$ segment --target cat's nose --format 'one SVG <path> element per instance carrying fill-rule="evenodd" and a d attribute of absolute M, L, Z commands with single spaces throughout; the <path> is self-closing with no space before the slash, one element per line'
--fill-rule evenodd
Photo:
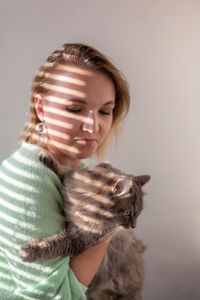
<path fill-rule="evenodd" d="M 131 221 L 131 227 L 134 228 L 135 228 L 136 223 L 135 219 L 132 218 Z"/>

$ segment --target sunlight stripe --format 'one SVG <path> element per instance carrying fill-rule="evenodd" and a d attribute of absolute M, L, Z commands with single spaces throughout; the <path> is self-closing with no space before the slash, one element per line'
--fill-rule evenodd
<path fill-rule="evenodd" d="M 107 211 L 95 206 L 95 204 L 93 205 L 89 204 L 85 204 L 87 205 L 84 205 L 84 209 L 86 209 L 91 212 L 95 212 L 105 216 L 109 218 L 113 218 L 114 216 L 115 215 Z"/>
<path fill-rule="evenodd" d="M 2 262 L 0 262 L 0 267 L 2 267 L 2 268 L 10 271 L 8 266 L 9 265 Z M 2 274 L 1 272 L 0 275 Z M 4 258 L 4 257 L 3 256 L 3 258 Z"/>
<path fill-rule="evenodd" d="M 67 134 L 66 133 L 51 129 L 48 128 L 48 134 L 53 135 L 57 137 L 69 140 L 70 136 Z"/>
<path fill-rule="evenodd" d="M 7 290 L 5 291 L 10 291 L 10 286 L 8 285 L 6 285 L 0 282 L 0 289 Z M 6 299 L 1 299 L 4 300 Z"/>
<path fill-rule="evenodd" d="M 2 198 L 0 198 L 0 205 L 1 205 L 8 209 L 18 213 L 21 214 L 26 215 L 24 216 L 34 217 L 32 218 L 36 217 L 35 213 L 32 211 L 30 211 L 28 210 L 15 205 L 7 201 L 6 201 Z"/>
<path fill-rule="evenodd" d="M 33 193 L 35 193 L 34 187 L 28 184 L 21 182 L 18 180 L 12 179 L 12 178 L 8 176 L 0 170 L 0 178 L 4 181 L 19 188 L 19 187 L 23 189 L 23 190 L 30 191 Z"/>
<path fill-rule="evenodd" d="M 47 95 L 43 96 L 45 97 L 45 100 L 52 102 L 54 102 L 58 104 L 61 104 L 66 105 L 68 102 L 69 101 L 65 98 L 53 96 Z"/>
<path fill-rule="evenodd" d="M 27 197 L 18 193 L 16 193 L 10 190 L 5 187 L 4 188 L 1 184 L 0 187 L 0 192 L 4 194 L 6 196 L 8 196 L 14 199 L 15 200 L 16 200 L 30 204 L 34 203 L 35 202 L 34 199 L 30 198 L 32 197 Z"/>
<path fill-rule="evenodd" d="M 42 273 L 35 275 L 31 273 L 29 273 L 18 268 L 14 266 L 13 265 L 10 261 L 8 262 L 11 270 L 18 275 L 23 276 L 25 278 L 33 280 L 36 282 L 39 282 L 43 280 L 45 278 L 40 276 L 38 276 Z M 8 256 L 9 256 L 9 252 L 5 254 L 7 255 Z"/>
<path fill-rule="evenodd" d="M 16 296 L 20 297 L 21 299 L 32 300 L 33 300 L 33 297 L 30 297 L 24 294 L 23 292 L 23 294 L 19 291 L 21 290 L 16 290 L 15 292 Z"/>
<path fill-rule="evenodd" d="M 11 278 L 10 279 L 10 275 L 3 273 L 1 273 L 0 276 L 0 278 L 3 278 L 8 280 L 9 282 Z M 1 263 L 0 265 L 1 267 Z"/>
<path fill-rule="evenodd" d="M 33 269 L 31 271 L 35 272 L 35 270 L 40 272 L 41 273 L 49 274 L 49 272 L 52 272 L 52 269 L 46 266 L 41 265 L 36 263 L 32 263 L 28 265 L 29 269 Z M 19 264 L 22 265 L 22 269 L 23 268 L 25 263 L 23 262 L 19 256 L 16 256 L 9 252 L 6 252 L 6 254 L 11 260 L 11 261 Z"/>
<path fill-rule="evenodd" d="M 20 247 L 20 246 L 14 244 L 9 240 L 8 240 L 3 237 L 2 236 L 1 234 L 0 238 L 1 242 L 5 244 L 11 248 L 13 248 L 18 251 L 19 251 Z"/>
<path fill-rule="evenodd" d="M 25 242 L 28 240 L 32 239 L 32 237 L 30 236 L 25 235 L 19 232 L 17 232 L 1 224 L 0 225 L 0 230 L 7 233 L 8 234 L 15 237 L 16 238 L 21 240 Z"/>
<path fill-rule="evenodd" d="M 60 116 L 62 116 L 72 118 L 72 114 L 69 112 L 62 109 L 59 109 L 49 106 L 44 109 L 49 112 L 51 112 Z M 91 118 L 82 116 L 80 115 L 75 115 L 74 113 L 73 118 L 75 120 L 76 120 L 87 123 L 88 124 L 93 124 L 93 120 Z M 73 102 L 70 102 L 70 104 L 72 103 L 73 105 Z M 71 128 L 70 126 L 69 128 Z M 56 117 L 55 118 L 56 120 Z"/>
<path fill-rule="evenodd" d="M 14 153 L 13 157 L 16 161 L 20 162 L 29 166 L 36 167 L 40 167 L 40 161 L 30 159 L 22 155 L 21 153 L 17 152 L 15 153 Z M 29 150 L 30 150 L 29 147 L 30 147 L 29 145 L 24 143 L 23 146 L 25 148 Z"/>
<path fill-rule="evenodd" d="M 0 211 L 0 217 L 8 222 L 17 225 L 15 224 L 21 225 L 19 226 L 34 231 L 36 230 L 34 225 L 30 223 L 21 221 L 21 220 L 15 218 L 10 216 L 10 215 L 4 213 Z"/>
<path fill-rule="evenodd" d="M 73 126 L 65 122 L 60 121 L 54 118 L 46 117 L 46 121 L 47 119 L 49 123 L 54 125 L 69 129 L 73 128 L 71 127 Z"/>
<path fill-rule="evenodd" d="M 45 72 L 45 76 L 51 79 L 53 79 L 59 81 L 72 83 L 77 85 L 84 86 L 86 85 L 86 82 L 85 81 L 80 79 L 76 79 L 76 78 L 64 75 L 57 74 L 52 72 L 53 73 Z M 42 71 L 38 71 L 37 74 L 37 76 L 43 76 L 44 73 Z"/>
<path fill-rule="evenodd" d="M 59 147 L 64 150 L 70 151 L 70 152 L 79 154 L 80 152 L 79 150 L 72 146 L 68 146 L 64 144 L 54 141 L 50 140 L 50 145 L 51 145 L 55 146 L 59 148 Z"/>
<path fill-rule="evenodd" d="M 14 174 L 17 174 L 26 178 L 30 179 L 39 180 L 40 177 L 35 174 L 27 172 L 14 166 L 7 161 L 6 160 L 3 164 L 3 165 L 6 169 L 10 171 Z"/>
<path fill-rule="evenodd" d="M 71 66 L 63 64 L 59 64 L 56 66 L 56 70 L 63 70 L 67 72 L 78 73 L 76 74 L 84 75 L 90 77 L 95 73 L 91 70 L 86 70 L 85 68 L 81 68 L 76 66 Z M 71 55 L 70 54 L 66 54 L 66 56 L 69 56 L 69 59 Z"/>
<path fill-rule="evenodd" d="M 86 96 L 87 95 L 83 92 L 78 91 L 78 90 L 67 88 L 61 86 L 45 83 L 42 85 L 49 90 L 54 91 L 60 93 L 64 93 L 69 96 L 70 95 L 77 96 L 75 97 L 85 98 Z"/>

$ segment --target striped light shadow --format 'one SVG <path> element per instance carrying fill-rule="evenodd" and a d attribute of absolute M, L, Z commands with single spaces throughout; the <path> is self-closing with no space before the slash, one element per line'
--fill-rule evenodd
<path fill-rule="evenodd" d="M 2 277 L 5 281 L 6 280 L 10 281 L 10 275 L 9 275 L 5 273 L 1 273 L 1 279 Z M 0 262 L 0 267 L 3 268 L 2 264 Z"/>
<path fill-rule="evenodd" d="M 11 191 L 10 189 L 3 186 L 1 186 L 0 193 L 2 193 L 2 198 L 3 196 L 7 196 L 12 200 L 13 198 L 13 201 L 16 200 L 20 202 L 24 203 L 24 202 L 28 204 L 33 204 L 34 202 L 33 198 L 32 198 L 28 196 L 26 196 L 22 194 L 20 194 L 16 192 Z"/>
<path fill-rule="evenodd" d="M 64 129 L 72 129 L 73 127 L 72 125 L 63 121 L 61 121 L 55 118 L 47 117 L 46 118 L 46 119 L 49 123 L 51 125 L 57 125 L 55 126 L 60 127 Z"/>
<path fill-rule="evenodd" d="M 18 285 L 20 286 L 21 284 L 21 288 L 19 287 L 14 293 L 22 299 L 33 300 L 34 298 L 38 300 L 38 295 L 40 295 L 40 300 L 42 296 L 43 298 L 41 299 L 57 299 L 53 297 L 55 296 L 55 293 L 51 293 L 44 291 L 40 290 L 42 289 L 37 289 L 36 286 L 34 286 L 30 285 L 30 284 L 25 287 L 27 288 L 23 288 L 24 283 L 23 285 L 22 281 L 18 280 Z M 40 282 L 39 285 L 42 286 L 42 282 Z M 29 293 L 32 296 L 28 296 Z M 36 296 L 37 298 L 35 298 Z"/>
<path fill-rule="evenodd" d="M 15 267 L 11 264 L 11 270 L 8 267 L 8 265 L 0 261 L 0 268 L 4 271 L 2 272 L 1 273 L 0 284 L 1 292 L 3 288 L 6 291 L 10 291 L 10 288 L 14 288 L 12 284 L 11 286 L 11 282 L 10 271 L 12 270 L 12 277 L 16 283 L 18 287 L 15 291 L 15 295 L 17 295 L 21 297 L 23 297 L 23 299 L 33 299 L 33 294 L 30 298 L 27 294 L 29 294 L 33 291 L 35 295 L 40 295 L 48 298 L 49 299 L 61 299 L 59 295 L 54 298 L 55 294 L 56 293 L 49 292 L 47 293 L 42 291 L 42 287 L 46 285 L 47 280 L 42 277 L 39 276 L 39 272 L 35 277 L 31 274 L 33 276 L 30 276 L 30 273 L 24 272 L 20 272 L 19 267 Z M 30 280 L 30 283 L 26 283 L 23 279 L 23 277 Z M 41 289 L 37 289 L 38 283 L 38 281 L 41 288 Z M 51 289 L 51 285 L 49 285 L 49 290 Z M 33 285 L 33 280 L 35 283 L 35 285 Z M 41 271 L 40 269 L 40 273 L 41 275 Z M 52 284 L 53 290 L 54 288 Z"/>
<path fill-rule="evenodd" d="M 48 267 L 49 266 L 43 265 L 41 262 L 40 264 L 36 263 L 30 263 L 32 264 L 28 264 L 28 267 L 29 272 L 33 273 L 36 272 L 40 272 L 42 274 L 49 274 L 49 272 L 52 272 L 52 268 Z M 26 265 L 27 264 L 23 262 L 20 257 L 13 254 L 9 251 L 10 252 L 6 252 L 6 254 L 12 263 L 13 264 L 17 267 L 15 268 L 24 268 Z M 8 267 L 7 264 L 6 267 Z"/>
<path fill-rule="evenodd" d="M 28 225 L 29 229 L 29 230 L 36 231 L 34 224 L 29 223 L 22 221 L 17 218 L 12 217 L 8 214 L 1 211 L 0 212 L 0 217 L 7 222 L 14 225 L 21 225 L 19 226 L 25 229 L 26 229 Z"/>
<path fill-rule="evenodd" d="M 10 239 L 9 241 L 8 239 L 3 237 L 1 233 L 1 235 L 0 240 L 3 245 L 7 248 L 9 247 L 9 248 L 13 250 L 14 249 L 18 251 L 19 251 L 19 246 L 17 245 L 13 245 L 13 243 Z M 1 218 L 1 214 L 0 216 Z"/>
<path fill-rule="evenodd" d="M 73 115 L 73 117 L 72 118 L 72 114 L 62 109 L 55 108 L 54 106 L 49 106 L 52 104 L 49 104 L 46 108 L 45 110 L 49 113 L 53 113 L 51 114 L 55 116 L 56 119 L 56 115 L 60 117 L 63 117 L 75 120 L 77 120 L 81 121 L 85 123 L 91 124 L 93 123 L 91 119 L 91 118 L 86 117 L 79 115 Z M 71 129 L 72 127 L 72 125 L 68 124 L 65 125 L 67 126 L 63 126 L 63 127 Z M 75 103 L 72 101 L 66 101 L 66 104 L 70 104 L 72 105 Z M 59 126 L 59 121 L 55 120 L 57 121 L 52 123 Z M 47 118 L 50 124 L 52 120 L 51 118 Z M 57 123 L 58 121 L 58 125 Z"/>
<path fill-rule="evenodd" d="M 53 72 L 52 73 L 48 72 L 45 73 L 46 77 L 53 80 L 59 81 L 61 83 L 69 83 L 79 86 L 85 86 L 86 84 L 84 80 L 78 79 L 73 77 L 67 76 L 61 73 L 61 69 L 60 72 L 60 74 L 57 74 Z M 39 76 L 39 77 L 43 75 L 43 72 L 42 71 L 38 71 L 37 75 Z"/>
<path fill-rule="evenodd" d="M 9 171 L 14 174 L 19 175 L 26 178 L 34 180 L 38 180 L 41 178 L 36 174 L 34 174 L 26 171 L 14 166 L 14 165 L 7 161 L 6 160 L 3 164 L 4 167 Z"/>
<path fill-rule="evenodd" d="M 56 70 L 64 71 L 65 72 L 69 72 L 84 76 L 85 78 L 85 76 L 90 77 L 93 75 L 93 71 L 85 69 L 86 68 L 81 68 L 77 66 L 68 65 L 64 64 L 59 64 L 58 66 L 57 64 Z"/>
<path fill-rule="evenodd" d="M 53 142 L 51 141 L 50 140 L 49 144 L 55 146 L 61 150 L 66 150 L 66 151 L 75 153 L 79 154 L 80 152 L 79 150 L 72 146 L 70 146 L 63 144 L 60 142 L 58 142 L 54 140 Z"/>
<path fill-rule="evenodd" d="M 13 256 L 11 252 L 10 251 L 6 251 L 5 254 L 7 258 L 7 260 L 10 266 L 10 269 L 13 270 L 16 275 L 22 276 L 25 280 L 22 281 L 26 282 L 26 279 L 28 279 L 37 283 L 43 280 L 44 278 L 42 274 L 42 272 L 38 273 L 35 272 L 35 276 L 34 274 L 30 272 L 30 271 L 29 265 L 27 269 L 29 272 L 25 271 L 26 268 L 23 269 L 23 265 L 20 269 L 18 265 L 13 265 L 12 262 L 12 256 Z M 32 263 L 31 266 L 32 267 L 33 267 Z M 24 265 L 25 267 L 25 262 Z"/>
<path fill-rule="evenodd" d="M 43 95 L 46 99 L 55 101 L 61 103 L 65 104 L 66 100 L 73 98 L 81 100 L 87 99 L 87 93 L 85 88 L 87 79 L 85 75 L 86 73 L 90 75 L 89 77 L 93 76 L 96 73 L 93 71 L 88 71 L 75 67 L 70 68 L 69 66 L 63 65 L 64 66 L 58 65 L 55 70 L 55 71 L 47 72 L 44 67 L 44 71 L 37 74 L 36 80 L 34 83 L 35 87 L 39 87 L 42 86 L 47 91 Z M 76 73 L 71 72 L 70 69 L 76 70 Z M 63 73 L 58 67 L 63 68 Z"/>
<path fill-rule="evenodd" d="M 98 207 L 97 209 L 95 206 L 94 206 L 90 204 L 87 204 L 84 206 L 85 210 L 86 210 L 90 212 L 97 212 L 102 215 L 106 216 L 108 218 L 113 218 L 114 216 L 114 214 L 109 212 L 109 211 L 104 210 Z M 105 198 L 104 196 L 103 199 Z M 100 201 L 102 202 L 101 199 Z M 95 199 L 96 201 L 96 198 Z"/>
<path fill-rule="evenodd" d="M 81 212 L 77 211 L 75 212 L 75 216 L 77 216 L 81 219 L 87 223 L 94 224 L 98 225 L 99 222 L 98 222 L 97 218 L 87 216 L 82 214 Z"/>
<path fill-rule="evenodd" d="M 52 67 L 48 61 L 47 65 L 42 68 L 40 72 L 38 72 L 34 81 L 38 88 L 37 90 L 33 88 L 30 115 L 31 119 L 26 125 L 21 137 L 24 140 L 31 143 L 36 144 L 40 142 L 42 146 L 50 151 L 59 162 L 61 164 L 65 165 L 69 164 L 70 167 L 77 167 L 79 159 L 89 157 L 93 155 L 99 146 L 99 142 L 103 140 L 104 134 L 94 133 L 97 129 L 97 116 L 92 110 L 92 108 L 88 111 L 87 90 L 88 78 L 94 76 L 95 72 L 84 69 L 84 67 L 60 65 Z M 44 101 L 44 122 L 47 128 L 46 139 L 40 139 L 35 129 L 38 122 L 40 122 L 37 115 L 38 107 L 34 102 L 34 98 L 39 93 Z M 63 152 L 56 149 L 55 145 L 60 148 Z M 72 162 L 70 153 L 72 157 L 77 159 Z M 74 110 L 75 106 L 81 108 Z M 80 113 L 76 113 L 79 109 Z M 113 103 L 115 101 L 108 101 Z"/>
<path fill-rule="evenodd" d="M 27 157 L 26 157 L 20 153 L 19 152 L 15 152 L 12 157 L 18 162 L 24 165 L 25 165 L 35 168 L 40 167 L 40 161 L 36 161 Z M 29 145 L 24 144 L 23 147 L 27 149 L 29 151 L 30 151 L 29 146 Z"/>
<path fill-rule="evenodd" d="M 17 296 L 23 299 L 28 300 L 32 300 L 33 298 L 31 295 L 30 297 L 24 294 L 24 291 L 22 291 L 19 289 L 18 288 L 15 292 L 16 296 Z M 39 291 L 40 293 L 42 292 L 40 291 Z"/>
<path fill-rule="evenodd" d="M 10 240 L 13 240 L 13 236 L 17 241 L 18 239 L 18 244 L 23 244 L 21 243 L 28 239 L 16 230 L 21 230 L 25 232 L 29 227 L 30 234 L 36 232 L 35 222 L 37 222 L 37 212 L 31 208 L 35 201 L 34 197 L 38 198 L 38 192 L 36 188 L 35 189 L 35 184 L 39 183 L 41 179 L 35 175 L 36 179 L 32 178 L 32 174 L 24 170 L 24 166 L 21 166 L 21 170 L 17 165 L 24 164 L 26 170 L 28 163 L 33 168 L 35 168 L 35 172 L 37 175 L 37 163 L 32 163 L 35 160 L 27 159 L 20 154 L 15 154 L 8 160 L 3 162 L 1 167 L 0 174 L 1 181 L 0 190 L 0 214 L 2 230 L 2 234 L 0 238 L 2 242 L 8 246 L 11 246 L 9 240 L 5 238 L 4 232 L 10 236 Z M 41 167 L 41 163 L 38 159 L 38 165 Z M 15 232 L 12 231 L 12 228 L 15 228 Z"/>
<path fill-rule="evenodd" d="M 33 189 L 31 188 L 33 187 L 28 184 L 24 183 L 19 180 L 14 179 L 7 175 L 3 172 L 0 169 L 0 179 L 5 182 L 9 184 L 10 185 L 14 186 L 18 188 L 22 188 L 25 191 L 33 192 L 34 193 Z"/>
<path fill-rule="evenodd" d="M 95 194 L 95 200 L 100 203 L 104 203 L 102 204 L 109 206 L 110 202 L 110 200 L 106 197 L 102 195 Z M 81 194 L 83 195 L 87 193 L 87 195 L 91 195 L 91 197 L 92 197 L 94 193 L 90 190 L 90 189 L 89 187 L 87 191 L 85 188 L 77 186 L 76 189 L 76 194 Z M 77 204 L 79 200 L 77 198 Z"/>
<path fill-rule="evenodd" d="M 64 94 L 69 97 L 70 96 L 74 96 L 79 98 L 83 98 L 83 100 L 86 96 L 87 95 L 83 92 L 79 91 L 75 89 L 64 87 L 58 85 L 46 83 L 45 84 L 44 82 L 43 87 L 52 92 L 55 92 L 59 94 Z"/>
<path fill-rule="evenodd" d="M 73 182 L 70 178 L 69 185 L 70 187 L 68 192 L 68 181 L 65 182 L 66 190 L 67 195 L 69 204 L 68 207 L 69 215 L 72 211 L 72 217 L 75 216 L 76 225 L 86 232 L 101 233 L 101 222 L 109 222 L 107 226 L 112 226 L 112 220 L 116 219 L 116 214 L 112 211 L 113 201 L 109 196 L 112 190 L 114 181 L 109 179 L 115 179 L 121 177 L 121 175 L 117 175 L 112 172 L 106 173 L 102 168 L 95 166 L 94 168 L 90 167 L 87 169 L 80 169 L 72 173 Z"/>
<path fill-rule="evenodd" d="M 10 291 L 13 287 L 8 284 L 4 283 L 3 284 L 0 280 L 0 289 L 3 293 L 3 291 L 10 292 Z"/>
<path fill-rule="evenodd" d="M 53 104 L 58 104 L 65 105 L 69 102 L 65 99 L 67 98 L 58 97 L 58 96 L 49 95 L 45 95 L 45 99 L 48 101 Z M 33 102 L 32 105 L 34 105 Z"/>
<path fill-rule="evenodd" d="M 26 241 L 32 239 L 32 237 L 24 234 L 15 230 L 11 229 L 7 226 L 2 225 L 1 223 L 0 225 L 0 231 L 2 231 L 2 233 L 6 233 L 6 234 L 11 236 L 12 238 L 14 235 L 14 238 L 19 240 L 21 244 L 22 243 L 28 242 Z M 19 248 L 17 247 L 16 249 L 18 250 Z"/>
<path fill-rule="evenodd" d="M 85 210 L 87 214 L 93 213 L 97 213 L 102 215 L 108 218 L 113 218 L 114 216 L 114 214 L 113 214 L 108 211 L 101 209 L 97 204 L 99 203 L 97 202 L 102 203 L 100 194 L 99 197 L 98 202 L 96 199 L 96 194 L 94 201 L 91 196 L 91 200 L 93 201 L 90 201 L 94 203 L 86 204 L 83 205 L 84 209 Z M 69 200 L 70 202 L 76 205 L 80 205 L 81 200 L 80 199 L 80 198 L 72 196 Z M 90 217 L 92 221 L 92 219 L 97 220 L 96 218 Z M 105 202 L 105 197 L 101 197 L 104 199 L 104 204 Z M 76 212 L 75 213 L 76 215 Z"/>

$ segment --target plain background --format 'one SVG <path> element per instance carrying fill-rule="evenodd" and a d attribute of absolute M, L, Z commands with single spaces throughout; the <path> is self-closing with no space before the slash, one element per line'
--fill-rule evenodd
<path fill-rule="evenodd" d="M 137 175 L 146 173 L 151 175 L 152 179 L 146 187 L 145 207 L 137 225 L 137 235 L 148 246 L 145 253 L 146 271 L 146 279 L 144 293 L 144 300 L 200 300 L 200 294 L 200 191 L 198 182 L 200 178 L 200 81 L 200 0 L 194 0 L 123 0 L 55 0 L 0 0 L 0 59 L 1 63 L 0 76 L 1 105 L 0 110 L 0 160 L 4 159 L 18 147 L 18 137 L 28 116 L 31 82 L 36 71 L 47 55 L 66 42 L 82 42 L 92 45 L 107 55 L 124 74 L 130 85 L 132 104 L 118 152 L 109 154 L 108 159 L 115 165 L 125 171 Z"/>

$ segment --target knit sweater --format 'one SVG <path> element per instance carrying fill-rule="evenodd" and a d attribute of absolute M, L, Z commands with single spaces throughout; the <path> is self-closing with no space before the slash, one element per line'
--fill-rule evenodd
<path fill-rule="evenodd" d="M 21 260 L 19 256 L 19 251 L 21 246 L 32 239 L 36 239 L 53 235 L 60 232 L 64 226 L 64 220 L 63 199 L 61 193 L 61 183 L 57 175 L 43 164 L 39 159 L 39 153 L 41 149 L 38 145 L 34 145 L 23 142 L 17 151 L 15 152 L 0 164 L 0 299 L 5 300 L 40 299 L 45 300 L 49 299 L 62 300 L 81 300 L 86 299 L 85 292 L 88 289 L 79 282 L 69 265 L 70 257 L 60 257 L 35 263 L 26 263 Z"/>

